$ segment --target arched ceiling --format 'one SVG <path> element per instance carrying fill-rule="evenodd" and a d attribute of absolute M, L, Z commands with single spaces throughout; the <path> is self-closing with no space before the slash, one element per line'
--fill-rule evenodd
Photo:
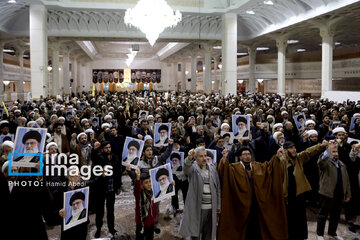
<path fill-rule="evenodd" d="M 247 46 L 269 47 L 269 52 L 276 52 L 274 37 L 277 34 L 288 34 L 288 39 L 295 39 L 299 41 L 296 45 L 292 45 L 288 49 L 305 48 L 309 50 L 318 50 L 321 40 L 318 27 L 314 26 L 314 21 L 324 21 L 332 17 L 338 17 L 335 39 L 345 45 L 357 44 L 360 39 L 360 3 L 356 0 L 222 0 L 166 0 L 173 9 L 179 9 L 182 13 L 182 20 L 176 27 L 167 29 L 159 36 L 158 44 L 154 47 L 167 46 L 165 42 L 174 42 L 191 44 L 182 50 L 187 54 L 191 48 L 204 41 L 214 45 L 221 45 L 222 14 L 227 13 L 235 13 L 238 17 L 238 35 L 239 45 L 238 50 L 246 52 Z M 135 5 L 138 0 L 36 0 L 43 3 L 48 8 L 48 36 L 52 39 L 67 39 L 74 42 L 81 40 L 92 40 L 96 47 L 104 44 L 94 41 L 146 41 L 143 34 L 137 29 L 124 25 L 124 14 L 126 9 Z M 0 0 L 0 40 L 12 38 L 26 38 L 29 34 L 29 6 L 34 0 L 17 0 L 16 4 L 11 4 L 6 0 Z M 101 54 L 109 56 L 116 55 L 104 50 Z M 221 50 L 214 50 L 218 56 Z M 100 51 L 107 48 L 98 47 Z M 144 52 L 144 56 L 151 53 Z"/>

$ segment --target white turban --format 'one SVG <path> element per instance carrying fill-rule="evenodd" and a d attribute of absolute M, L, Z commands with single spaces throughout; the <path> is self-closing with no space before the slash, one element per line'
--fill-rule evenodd
<path fill-rule="evenodd" d="M 146 135 L 144 138 L 144 142 L 146 142 L 148 140 L 153 140 L 153 139 L 150 135 Z"/>
<path fill-rule="evenodd" d="M 273 134 L 273 138 L 274 138 L 277 143 L 278 141 L 279 134 L 280 135 L 284 134 L 283 133 L 279 131 L 278 131 Z"/>
<path fill-rule="evenodd" d="M 66 121 L 65 120 L 65 118 L 61 116 L 61 117 L 58 118 L 59 121 L 62 120 Z"/>
<path fill-rule="evenodd" d="M 341 132 L 346 133 L 345 129 L 342 127 L 335 127 L 337 128 L 333 129 L 332 133 L 333 131 L 333 135 L 334 134 Z"/>
<path fill-rule="evenodd" d="M 88 119 L 84 118 L 81 120 L 81 124 L 85 124 L 83 123 L 88 122 Z"/>
<path fill-rule="evenodd" d="M 308 131 L 307 132 L 308 136 L 314 135 L 318 136 L 318 132 L 315 130 L 310 130 Z"/>
<path fill-rule="evenodd" d="M 2 147 L 7 146 L 11 148 L 12 150 L 14 147 L 14 143 L 11 141 L 7 140 L 3 142 Z"/>
<path fill-rule="evenodd" d="M 107 123 L 103 123 L 101 126 L 102 130 L 105 126 L 106 127 L 110 128 L 110 125 Z"/>
<path fill-rule="evenodd" d="M 88 129 L 87 130 L 86 128 L 85 133 L 94 133 L 94 130 L 90 128 Z"/>
<path fill-rule="evenodd" d="M 106 115 L 104 118 L 104 120 L 111 119 L 112 119 L 111 115 Z"/>
<path fill-rule="evenodd" d="M 227 123 L 223 123 L 221 126 L 220 130 L 223 129 L 224 126 L 228 126 L 230 129 L 230 125 Z"/>
<path fill-rule="evenodd" d="M 275 129 L 279 127 L 283 127 L 283 124 L 281 123 L 276 123 L 273 127 L 273 129 Z"/>
<path fill-rule="evenodd" d="M 51 142 L 47 144 L 46 147 L 46 151 L 48 151 L 51 146 L 56 146 L 57 149 L 58 147 L 58 146 L 55 142 Z"/>
<path fill-rule="evenodd" d="M 288 112 L 286 111 L 282 111 L 281 114 L 282 115 L 288 114 Z"/>
<path fill-rule="evenodd" d="M 308 120 L 305 122 L 305 126 L 308 126 L 309 124 L 313 124 L 315 127 L 316 123 L 312 120 Z"/>
<path fill-rule="evenodd" d="M 77 141 L 80 141 L 80 137 L 83 135 L 87 136 L 85 132 L 83 132 L 79 133 L 79 135 L 77 137 Z"/>
<path fill-rule="evenodd" d="M 32 125 L 36 123 L 36 121 L 30 121 L 27 123 L 27 127 L 31 127 L 29 126 Z"/>

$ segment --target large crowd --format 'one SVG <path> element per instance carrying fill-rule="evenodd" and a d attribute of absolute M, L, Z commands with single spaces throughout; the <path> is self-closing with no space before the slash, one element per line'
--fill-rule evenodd
<path fill-rule="evenodd" d="M 318 209 L 316 233 L 319 239 L 323 239 L 328 215 L 330 223 L 326 233 L 335 239 L 343 239 L 336 233 L 341 213 L 343 208 L 347 227 L 354 233 L 359 232 L 360 226 L 355 224 L 360 212 L 359 170 L 360 166 L 360 101 L 334 102 L 330 100 L 298 96 L 282 97 L 276 94 L 246 93 L 230 96 L 183 93 L 151 93 L 145 92 L 98 94 L 85 93 L 62 98 L 48 98 L 30 102 L 16 101 L 8 105 L 8 114 L 4 111 L 0 127 L 0 137 L 4 136 L 1 147 L 0 164 L 0 187 L 1 225 L 4 230 L 0 232 L 1 239 L 47 239 L 46 225 L 59 225 L 66 214 L 63 205 L 63 193 L 86 186 L 90 187 L 89 212 L 96 214 L 96 238 L 100 238 L 105 206 L 109 232 L 116 238 L 118 231 L 114 226 L 114 198 L 123 190 L 122 181 L 123 175 L 131 176 L 136 206 L 134 212 L 134 224 L 136 228 L 136 239 L 153 239 L 161 230 L 158 224 L 160 203 L 154 203 L 149 170 L 161 165 L 170 157 L 172 161 L 175 194 L 172 198 L 170 213 L 182 212 L 179 206 L 179 190 L 183 193 L 184 207 L 179 232 L 181 236 L 193 239 L 252 239 L 308 239 L 306 207 Z M 43 152 L 48 154 L 61 153 L 68 155 L 75 153 L 79 156 L 78 166 L 113 166 L 113 174 L 109 176 L 91 177 L 85 181 L 79 176 L 67 176 L 60 174 L 49 176 L 9 176 L 8 154 L 14 151 L 14 138 L 6 137 L 16 133 L 18 127 L 48 128 Z M 122 164 L 124 143 L 127 136 L 145 141 L 144 147 L 136 169 Z M 246 115 L 250 120 L 249 132 L 240 132 L 247 138 L 232 139 L 232 115 Z M 171 131 L 167 147 L 154 147 L 155 123 L 171 123 Z M 81 224 L 67 230 L 61 229 L 61 239 L 87 239 L 89 219 Z M 37 181 L 43 183 L 38 186 L 29 184 L 25 186 L 8 184 L 16 180 Z M 182 166 L 178 165 L 179 156 L 170 154 L 175 151 L 182 152 L 186 155 Z M 85 200 L 81 193 L 70 200 L 75 205 L 78 200 Z M 216 163 L 209 161 L 213 156 L 207 149 L 215 149 Z M 12 167 L 11 171 L 20 172 L 35 170 Z M 79 208 L 72 216 L 81 218 L 83 209 Z M 130 146 L 139 150 L 138 144 L 134 143 Z M 51 162 L 46 165 L 63 163 Z"/>

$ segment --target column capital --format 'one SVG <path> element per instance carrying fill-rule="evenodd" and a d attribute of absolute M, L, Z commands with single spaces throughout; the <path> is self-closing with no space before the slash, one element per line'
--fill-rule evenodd
<path fill-rule="evenodd" d="M 335 34 L 335 28 L 326 26 L 324 26 L 320 28 L 320 35 L 322 38 L 333 37 Z"/>
<path fill-rule="evenodd" d="M 211 53 L 213 49 L 213 46 L 210 44 L 206 43 L 202 45 L 203 47 L 204 54 L 205 53 L 209 53 L 210 52 Z"/>

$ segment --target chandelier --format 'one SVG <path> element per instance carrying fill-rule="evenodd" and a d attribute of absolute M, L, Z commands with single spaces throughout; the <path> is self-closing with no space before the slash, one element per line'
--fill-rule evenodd
<path fill-rule="evenodd" d="M 145 35 L 151 46 L 153 46 L 156 41 L 165 28 L 169 27 L 173 27 L 177 25 L 177 23 L 181 21 L 181 14 L 177 9 L 175 13 L 165 0 L 139 0 L 135 7 L 131 9 L 126 9 L 124 20 L 125 24 L 139 28 Z"/>

